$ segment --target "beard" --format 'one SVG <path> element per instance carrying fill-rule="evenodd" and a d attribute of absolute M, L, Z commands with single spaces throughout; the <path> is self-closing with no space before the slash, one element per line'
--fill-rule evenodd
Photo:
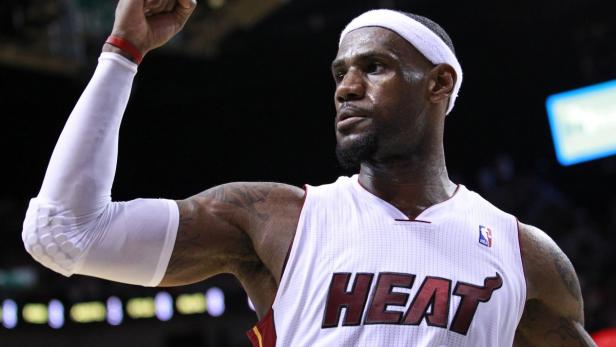
<path fill-rule="evenodd" d="M 377 137 L 375 133 L 370 132 L 349 143 L 342 146 L 339 141 L 336 146 L 336 154 L 339 164 L 343 169 L 354 173 L 359 171 L 360 165 L 362 162 L 367 161 L 374 156 L 377 150 Z"/>

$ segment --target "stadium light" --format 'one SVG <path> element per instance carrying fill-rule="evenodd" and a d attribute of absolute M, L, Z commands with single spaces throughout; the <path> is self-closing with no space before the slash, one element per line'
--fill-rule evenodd
<path fill-rule="evenodd" d="M 57 329 L 61 328 L 64 324 L 64 305 L 58 300 L 54 299 L 49 302 L 48 310 L 49 318 L 49 324 L 52 328 Z"/>
<path fill-rule="evenodd" d="M 207 303 L 204 294 L 200 293 L 196 293 L 192 294 L 183 294 L 178 296 L 176 300 L 176 308 L 178 313 L 187 315 L 194 314 L 200 314 L 206 312 L 207 308 Z"/>
<path fill-rule="evenodd" d="M 3 300 L 2 311 L 2 323 L 4 327 L 10 329 L 14 328 L 17 324 L 18 319 L 17 314 L 18 310 L 17 305 L 14 300 L 9 299 Z"/>
<path fill-rule="evenodd" d="M 222 290 L 216 287 L 211 287 L 206 293 L 207 310 L 210 315 L 214 317 L 218 317 L 225 313 L 225 298 L 224 294 Z"/>
<path fill-rule="evenodd" d="M 25 322 L 32 324 L 46 324 L 48 321 L 48 309 L 46 305 L 41 303 L 28 303 L 23 306 L 22 312 L 22 316 Z"/>
<path fill-rule="evenodd" d="M 108 298 L 106 303 L 107 313 L 107 322 L 111 325 L 116 326 L 122 323 L 123 319 L 123 312 L 122 303 L 120 299 L 114 296 Z"/>
<path fill-rule="evenodd" d="M 155 305 L 154 298 L 150 297 L 141 297 L 139 298 L 133 298 L 128 300 L 126 304 L 126 311 L 128 316 L 133 319 L 152 318 L 155 316 L 156 309 Z"/>
<path fill-rule="evenodd" d="M 162 321 L 166 321 L 170 320 L 173 316 L 174 311 L 173 310 L 173 299 L 169 293 L 165 292 L 159 292 L 155 297 L 155 314 L 158 319 Z"/>
<path fill-rule="evenodd" d="M 100 322 L 105 320 L 106 316 L 106 307 L 102 302 L 96 301 L 88 302 L 77 303 L 72 306 L 69 312 L 70 317 L 74 322 L 81 323 L 85 323 Z"/>
<path fill-rule="evenodd" d="M 115 296 L 111 296 L 105 301 L 78 302 L 71 305 L 53 298 L 48 304 L 42 303 L 25 303 L 23 307 L 11 299 L 5 299 L 0 306 L 0 322 L 5 328 L 12 329 L 17 325 L 20 311 L 24 322 L 30 324 L 47 324 L 55 330 L 64 327 L 67 316 L 72 321 L 78 323 L 89 323 L 106 321 L 109 325 L 116 326 L 123 323 L 125 314 L 132 319 L 151 318 L 155 317 L 161 321 L 170 321 L 176 312 L 182 315 L 194 315 L 206 313 L 213 317 L 220 317 L 226 312 L 225 293 L 219 287 L 211 287 L 205 292 L 179 294 L 176 298 L 166 291 L 161 291 L 153 297 L 138 297 L 126 299 L 124 306 L 122 300 Z M 254 309 L 249 300 L 248 305 Z"/>

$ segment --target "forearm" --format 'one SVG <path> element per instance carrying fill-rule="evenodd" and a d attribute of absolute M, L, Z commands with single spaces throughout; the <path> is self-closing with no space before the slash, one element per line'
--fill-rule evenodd
<path fill-rule="evenodd" d="M 137 70 L 137 65 L 113 53 L 102 53 L 98 66 L 90 82 L 77 103 L 62 132 L 53 153 L 38 197 L 43 200 L 59 203 L 67 208 L 76 209 L 79 214 L 99 209 L 111 200 L 111 190 L 117 161 L 118 139 L 120 125 L 130 94 L 132 82 Z"/>

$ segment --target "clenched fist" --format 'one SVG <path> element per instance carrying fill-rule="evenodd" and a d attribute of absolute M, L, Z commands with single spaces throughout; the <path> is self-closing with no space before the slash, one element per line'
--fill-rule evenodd
<path fill-rule="evenodd" d="M 114 26 L 111 35 L 119 37 L 130 42 L 144 55 L 151 50 L 163 45 L 182 29 L 188 19 L 196 7 L 196 0 L 120 0 L 116 9 Z M 106 44 L 103 51 L 115 51 L 126 55 L 126 52 L 121 52 L 116 48 Z"/>

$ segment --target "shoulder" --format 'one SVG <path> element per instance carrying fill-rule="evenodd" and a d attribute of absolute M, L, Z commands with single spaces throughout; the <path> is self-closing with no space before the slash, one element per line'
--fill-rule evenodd
<path fill-rule="evenodd" d="M 547 234 L 538 228 L 519 222 L 520 243 L 523 263 L 527 286 L 527 301 L 536 300 L 556 311 L 562 312 L 570 317 L 574 317 L 583 323 L 583 316 L 579 316 L 583 309 L 583 304 L 580 286 L 575 270 L 571 262 L 565 254 Z"/>

